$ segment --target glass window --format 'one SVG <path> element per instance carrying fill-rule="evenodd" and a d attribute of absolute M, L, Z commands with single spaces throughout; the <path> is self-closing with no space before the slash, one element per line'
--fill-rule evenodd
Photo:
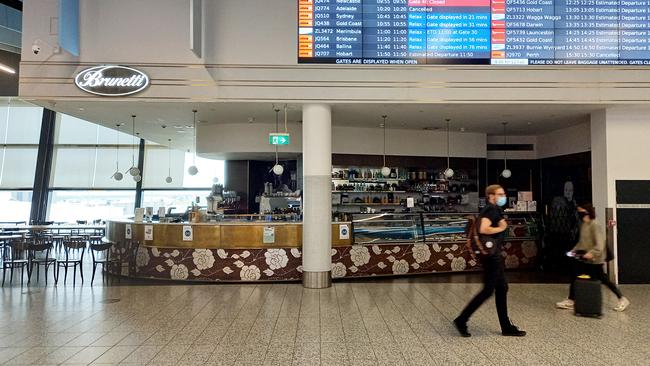
<path fill-rule="evenodd" d="M 114 191 L 106 190 L 100 191 L 77 190 L 73 191 L 55 191 L 51 192 L 48 213 L 48 220 L 60 222 L 74 222 L 77 220 L 85 220 L 90 221 L 98 219 L 118 219 L 132 216 L 135 203 L 135 192 L 130 190 L 120 191 Z"/>
<path fill-rule="evenodd" d="M 71 116 L 63 114 L 57 114 L 57 129 L 55 139 L 56 144 L 78 145 L 99 144 L 108 144 L 115 145 L 118 140 L 118 134 L 116 130 L 105 127 Z M 119 141 L 120 145 L 131 145 L 134 141 L 133 136 L 127 133 L 132 130 L 130 122 L 125 122 L 125 125 L 121 127 L 119 135 Z"/>
<path fill-rule="evenodd" d="M 193 154 L 177 150 L 172 150 L 171 155 L 171 168 L 169 164 L 170 159 L 168 149 L 163 146 L 160 145 L 156 146 L 147 146 L 145 156 L 143 188 L 208 188 L 212 186 L 214 178 L 218 178 L 220 182 L 224 183 L 225 167 L 223 160 L 214 160 L 196 157 L 196 165 L 198 169 L 198 174 L 192 177 L 187 171 L 190 166 L 194 163 L 193 158 Z M 168 175 L 171 170 L 172 183 L 168 183 L 164 180 Z"/>
<path fill-rule="evenodd" d="M 2 159 L 0 162 L 0 188 L 32 188 L 34 183 L 35 174 L 38 151 L 38 147 L 4 147 L 0 153 Z"/>
<path fill-rule="evenodd" d="M 42 113 L 43 109 L 21 101 L 6 99 L 0 102 L 0 143 L 9 144 L 31 144 L 38 145 L 40 140 L 40 129 L 42 121 Z"/>
<path fill-rule="evenodd" d="M 96 157 L 96 148 L 69 148 L 55 147 L 54 152 L 52 167 L 51 186 L 55 188 L 66 188 L 93 187 L 94 174 Z"/>
<path fill-rule="evenodd" d="M 6 143 L 11 144 L 34 144 L 38 145 L 40 141 L 40 131 L 42 120 L 43 108 L 24 104 L 18 105 L 10 105 L 8 108 L 8 123 L 5 138 Z"/>
<path fill-rule="evenodd" d="M 147 146 L 145 151 L 143 187 L 148 188 L 183 188 L 184 164 L 185 159 L 183 151 L 171 150 L 171 165 L 170 162 L 170 155 L 167 148 L 163 146 Z M 172 182 L 168 184 L 165 180 L 169 174 L 172 178 Z"/>
<path fill-rule="evenodd" d="M 31 207 L 32 195 L 32 191 L 0 191 L 0 207 L 3 207 L 0 211 L 0 221 L 22 221 L 29 222 Z"/>
<path fill-rule="evenodd" d="M 157 191 L 152 190 L 148 191 L 144 191 L 143 196 L 142 207 L 153 207 L 155 213 L 159 207 L 164 207 L 166 208 L 175 207 L 174 213 L 183 212 L 194 202 L 196 202 L 196 198 L 199 197 L 199 206 L 207 206 L 207 202 L 206 197 L 210 194 L 210 190 L 183 190 Z"/>
<path fill-rule="evenodd" d="M 130 167 L 137 164 L 139 139 L 123 132 L 119 132 L 119 139 L 117 131 L 77 118 L 68 115 L 57 114 L 58 121 L 55 140 L 55 148 L 51 181 L 51 185 L 54 189 L 61 188 L 88 188 L 101 189 L 130 188 L 135 189 L 136 183 L 131 175 L 127 172 Z M 119 161 L 119 170 L 124 176 L 122 180 L 118 181 L 112 178 L 118 166 Z M 120 145 L 119 156 L 115 146 L 118 141 Z"/>

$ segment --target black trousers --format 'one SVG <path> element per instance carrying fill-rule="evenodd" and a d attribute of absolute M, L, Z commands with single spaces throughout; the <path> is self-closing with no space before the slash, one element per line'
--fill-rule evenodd
<path fill-rule="evenodd" d="M 607 287 L 620 299 L 624 296 L 623 295 L 620 290 L 615 284 L 611 282 L 607 276 L 604 271 L 604 264 L 597 264 L 587 263 L 579 260 L 575 260 L 574 273 L 573 279 L 570 286 L 569 299 L 574 300 L 575 298 L 575 292 L 574 288 L 575 278 L 580 275 L 585 274 L 589 275 L 592 278 L 600 280 L 603 284 Z"/>
<path fill-rule="evenodd" d="M 511 325 L 508 315 L 507 304 L 507 298 L 508 286 L 505 274 L 503 261 L 498 254 L 480 258 L 484 269 L 484 275 L 483 288 L 468 304 L 461 313 L 457 319 L 459 322 L 466 323 L 476 310 L 494 293 L 495 297 L 496 307 L 500 325 L 503 330 L 507 330 Z"/>

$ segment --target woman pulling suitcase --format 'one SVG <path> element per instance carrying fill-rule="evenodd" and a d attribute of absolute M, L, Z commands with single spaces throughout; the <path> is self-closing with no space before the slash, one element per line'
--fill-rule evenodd
<path fill-rule="evenodd" d="M 579 216 L 582 220 L 579 241 L 570 253 L 574 256 L 582 254 L 580 260 L 576 260 L 575 276 L 571 283 L 568 299 L 556 303 L 556 307 L 562 309 L 574 309 L 575 301 L 575 279 L 579 275 L 585 274 L 600 281 L 605 285 L 616 295 L 619 300 L 614 310 L 617 311 L 623 311 L 630 305 L 630 301 L 624 297 L 619 288 L 609 280 L 603 269 L 606 261 L 606 253 L 605 240 L 599 226 L 594 220 L 596 216 L 594 207 L 590 204 L 584 204 L 577 208 Z"/>

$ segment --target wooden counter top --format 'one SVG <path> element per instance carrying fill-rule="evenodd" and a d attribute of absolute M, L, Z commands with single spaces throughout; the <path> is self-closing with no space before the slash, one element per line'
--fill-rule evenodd
<path fill-rule="evenodd" d="M 167 223 L 145 222 L 139 223 L 129 220 L 120 220 L 118 221 L 107 221 L 107 228 L 106 237 L 112 241 L 126 240 L 126 229 L 127 225 L 131 226 L 133 240 L 139 240 L 145 247 L 168 248 L 242 249 L 289 248 L 302 248 L 302 222 L 225 222 L 203 223 Z M 332 246 L 352 246 L 352 226 L 350 222 L 337 222 L 332 224 Z M 183 234 L 184 226 L 192 226 L 192 240 L 183 240 Z M 340 239 L 340 230 L 342 225 L 348 225 L 349 239 Z M 145 240 L 145 226 L 151 226 L 153 230 L 153 240 Z M 268 228 L 272 228 L 274 238 L 272 242 L 265 242 L 265 229 L 268 235 Z"/>

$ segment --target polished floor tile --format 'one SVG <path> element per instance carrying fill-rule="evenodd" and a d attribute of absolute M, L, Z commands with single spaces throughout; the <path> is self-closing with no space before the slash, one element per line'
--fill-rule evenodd
<path fill-rule="evenodd" d="M 0 365 L 58 364 L 133 365 L 437 365 L 647 365 L 650 356 L 650 285 L 622 286 L 623 291 L 633 304 L 623 314 L 612 311 L 616 299 L 605 291 L 605 315 L 600 319 L 575 317 L 570 311 L 554 309 L 554 303 L 566 297 L 568 286 L 563 284 L 536 284 L 514 283 L 510 284 L 509 305 L 511 319 L 529 333 L 525 338 L 509 338 L 500 336 L 493 300 L 488 301 L 469 322 L 472 338 L 460 338 L 450 322 L 480 287 L 478 283 L 454 281 L 450 275 L 450 281 L 429 281 L 427 277 L 338 283 L 325 290 L 304 290 L 300 284 L 188 285 L 175 283 L 150 285 L 118 282 L 53 286 L 13 284 L 0 289 Z"/>

